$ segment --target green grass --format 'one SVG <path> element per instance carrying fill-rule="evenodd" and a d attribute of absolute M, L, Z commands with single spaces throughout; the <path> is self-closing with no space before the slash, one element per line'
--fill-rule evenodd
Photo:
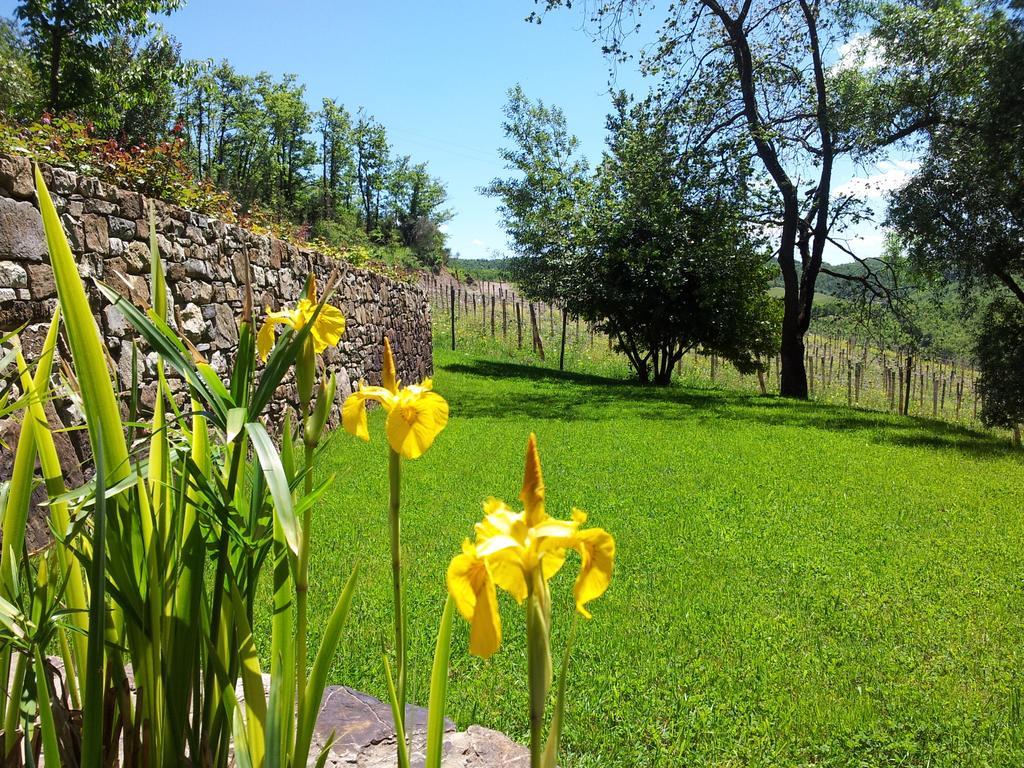
<path fill-rule="evenodd" d="M 1024 761 L 1020 700 L 1024 602 L 1021 502 L 1024 491 L 1022 456 L 991 436 L 940 423 L 690 386 L 645 390 L 612 378 L 555 372 L 438 349 L 435 386 L 451 404 L 451 423 L 423 459 L 404 463 L 403 518 L 412 642 L 412 698 L 425 703 L 433 639 L 444 599 L 444 568 L 480 515 L 480 501 L 492 494 L 516 504 L 526 437 L 536 431 L 547 482 L 550 513 L 566 517 L 574 504 L 617 537 L 618 557 L 610 593 L 592 604 L 594 619 L 580 624 L 572 661 L 564 759 L 565 766 L 1020 766 Z M 385 692 L 379 652 L 390 631 L 390 595 L 386 522 L 386 460 L 382 413 L 371 413 L 371 445 L 336 432 L 321 465 L 338 479 L 315 513 L 311 575 L 312 647 L 353 563 L 363 564 L 351 620 L 330 678 L 383 697 Z M 504 647 L 488 663 L 467 656 L 468 627 L 458 619 L 454 639 L 449 715 L 461 726 L 476 722 L 526 739 L 525 655 L 522 610 L 503 595 Z M 556 654 L 567 638 L 574 564 L 554 580 Z"/>

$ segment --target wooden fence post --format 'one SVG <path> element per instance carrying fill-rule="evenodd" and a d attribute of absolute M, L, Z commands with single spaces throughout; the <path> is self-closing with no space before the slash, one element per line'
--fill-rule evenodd
<path fill-rule="evenodd" d="M 531 302 L 530 307 L 531 327 L 534 345 L 534 351 L 538 353 L 541 360 L 545 360 L 545 356 L 543 343 L 538 325 L 537 312 L 535 308 L 535 304 Z"/>
<path fill-rule="evenodd" d="M 514 305 L 515 307 L 517 331 L 517 348 L 522 350 L 522 316 L 521 303 L 517 300 Z"/>
<path fill-rule="evenodd" d="M 453 352 L 456 348 L 456 316 L 455 312 L 456 298 L 455 288 L 453 284 L 450 288 L 450 308 L 451 330 L 451 348 Z"/>
<path fill-rule="evenodd" d="M 566 311 L 563 307 L 562 312 L 562 319 L 561 340 L 559 360 L 559 370 L 564 372 L 564 363 L 566 340 L 566 332 L 567 318 L 568 316 Z"/>

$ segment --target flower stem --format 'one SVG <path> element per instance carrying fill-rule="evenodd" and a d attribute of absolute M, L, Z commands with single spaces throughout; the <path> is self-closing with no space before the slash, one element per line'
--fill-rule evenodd
<path fill-rule="evenodd" d="M 550 683 L 550 662 L 547 631 L 541 597 L 532 579 L 528 582 L 528 595 L 526 603 L 527 656 L 529 699 L 530 751 L 530 768 L 541 768 L 544 749 L 544 711 Z"/>
<path fill-rule="evenodd" d="M 389 477 L 390 483 L 389 516 L 394 612 L 395 643 L 397 682 L 397 695 L 401 724 L 404 732 L 406 711 L 407 685 L 407 650 L 406 619 L 402 580 L 401 553 L 400 498 L 401 455 L 389 448 Z"/>

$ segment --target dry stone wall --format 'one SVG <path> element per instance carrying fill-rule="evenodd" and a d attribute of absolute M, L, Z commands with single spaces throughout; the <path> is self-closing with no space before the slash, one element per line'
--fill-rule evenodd
<path fill-rule="evenodd" d="M 325 365 L 339 372 L 338 403 L 359 379 L 380 383 L 382 337 L 386 334 L 393 344 L 400 376 L 406 381 L 418 381 L 432 373 L 430 306 L 422 289 L 243 228 L 157 201 L 157 234 L 175 314 L 173 322 L 220 372 L 229 368 L 237 340 L 237 319 L 241 312 L 247 261 L 251 268 L 254 296 L 258 308 L 276 309 L 299 298 L 311 268 L 321 285 L 335 269 L 340 271 L 340 283 L 332 302 L 344 312 L 348 324 L 340 346 L 324 353 Z M 41 167 L 84 278 L 122 390 L 131 382 L 132 343 L 136 335 L 117 310 L 102 300 L 90 278 L 100 279 L 142 306 L 149 305 L 148 199 L 137 193 L 115 188 L 65 169 Z M 31 165 L 27 159 L 0 155 L 0 332 L 25 326 L 21 339 L 28 355 L 37 353 L 56 304 L 56 292 L 36 200 Z M 143 403 L 152 402 L 155 358 L 140 348 L 139 369 Z M 282 402 L 293 394 L 286 390 L 275 406 L 280 413 Z"/>

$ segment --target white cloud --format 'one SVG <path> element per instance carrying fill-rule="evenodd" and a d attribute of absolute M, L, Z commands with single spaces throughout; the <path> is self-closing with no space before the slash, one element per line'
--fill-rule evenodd
<path fill-rule="evenodd" d="M 471 242 L 472 245 L 479 247 L 483 247 L 486 245 L 485 244 L 482 240 L 478 239 L 473 239 Z"/>
<path fill-rule="evenodd" d="M 885 50 L 875 41 L 867 39 L 863 34 L 854 37 L 839 47 L 839 58 L 833 67 L 837 71 L 852 69 L 870 69 L 882 66 L 885 62 Z"/>
<path fill-rule="evenodd" d="M 877 172 L 862 176 L 854 176 L 833 190 L 833 194 L 863 198 L 880 198 L 887 192 L 898 189 L 905 185 L 919 166 L 917 161 L 896 160 L 880 162 L 876 167 Z"/>
<path fill-rule="evenodd" d="M 449 230 L 449 224 L 447 223 L 443 223 L 445 224 L 441 224 L 438 228 L 441 233 L 448 234 Z"/>

